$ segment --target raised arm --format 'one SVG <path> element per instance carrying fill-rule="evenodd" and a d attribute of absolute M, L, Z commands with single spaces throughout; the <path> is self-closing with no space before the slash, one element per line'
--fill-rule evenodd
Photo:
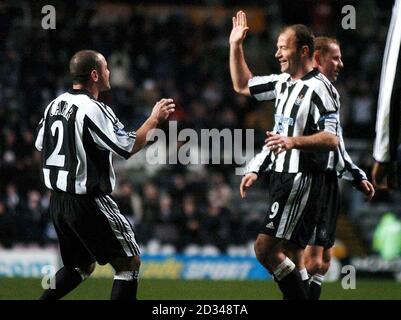
<path fill-rule="evenodd" d="M 238 11 L 235 17 L 232 18 L 233 26 L 230 36 L 229 40 L 230 46 L 230 72 L 234 90 L 238 93 L 250 96 L 250 92 L 248 86 L 248 80 L 252 78 L 252 74 L 247 65 L 245 60 L 243 46 L 243 40 L 245 39 L 248 29 L 246 15 L 243 11 Z"/>

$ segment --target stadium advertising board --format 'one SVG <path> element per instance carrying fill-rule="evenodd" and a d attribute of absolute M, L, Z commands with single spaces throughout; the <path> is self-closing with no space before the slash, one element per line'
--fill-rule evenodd
<path fill-rule="evenodd" d="M 43 278 L 43 271 L 49 266 L 54 266 L 57 270 L 60 265 L 58 255 L 56 250 L 35 250 L 23 249 L 19 250 L 15 249 L 16 250 L 4 250 L 0 251 L 0 277 L 24 277 Z"/>
<path fill-rule="evenodd" d="M 261 267 L 255 257 L 232 257 L 224 255 L 209 257 L 174 255 L 165 256 L 161 255 L 145 255 L 141 256 L 141 278 L 156 279 L 199 279 L 222 280 L 265 280 L 271 278 L 267 271 Z M 112 277 L 113 273 L 111 267 L 107 266 L 98 266 L 95 271 L 94 276 L 101 277 Z"/>
<path fill-rule="evenodd" d="M 260 265 L 254 257 L 231 257 L 226 255 L 222 255 L 210 257 L 200 256 L 170 255 L 151 255 L 145 254 L 141 256 L 142 263 L 141 266 L 141 278 L 148 279 L 199 279 L 222 280 L 247 280 L 270 279 L 271 277 Z M 5 250 L 0 252 L 0 277 L 24 277 L 41 278 L 45 269 L 50 266 L 57 270 L 61 265 L 58 256 L 57 250 L 36 250 L 22 249 L 20 250 Z M 102 266 L 98 265 L 93 275 L 94 277 L 105 278 L 112 278 L 114 273 L 112 268 L 108 265 Z"/>

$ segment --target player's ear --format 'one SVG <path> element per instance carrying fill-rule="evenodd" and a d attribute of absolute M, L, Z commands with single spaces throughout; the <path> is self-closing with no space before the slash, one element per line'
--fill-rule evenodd
<path fill-rule="evenodd" d="M 304 45 L 303 47 L 302 45 L 301 51 L 301 55 L 306 58 L 310 56 L 309 55 L 310 50 L 308 46 Z"/>
<path fill-rule="evenodd" d="M 98 82 L 99 78 L 99 77 L 98 73 L 96 69 L 94 69 L 93 71 L 92 69 L 90 76 L 92 81 L 94 82 Z"/>

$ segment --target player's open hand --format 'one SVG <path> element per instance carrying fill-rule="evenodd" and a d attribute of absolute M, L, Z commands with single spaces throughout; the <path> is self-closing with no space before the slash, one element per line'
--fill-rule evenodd
<path fill-rule="evenodd" d="M 175 104 L 173 103 L 173 99 L 167 99 L 163 98 L 154 105 L 152 112 L 151 117 L 153 117 L 158 121 L 156 122 L 161 123 L 167 120 L 171 113 L 175 112 Z"/>
<path fill-rule="evenodd" d="M 397 185 L 397 166 L 395 162 L 383 163 L 375 162 L 372 171 L 372 181 L 374 186 L 378 189 L 394 189 Z"/>
<path fill-rule="evenodd" d="M 238 43 L 242 43 L 242 42 L 245 38 L 248 30 L 250 29 L 247 25 L 247 20 L 245 12 L 241 11 L 238 11 L 235 17 L 232 18 L 233 26 L 230 36 L 229 40 L 230 44 Z"/>
<path fill-rule="evenodd" d="M 267 138 L 265 139 L 265 143 L 267 147 L 277 155 L 281 153 L 291 149 L 294 147 L 294 143 L 291 137 L 283 136 L 279 134 L 274 134 L 276 133 L 272 132 L 267 131 L 266 134 Z"/>
<path fill-rule="evenodd" d="M 253 173 L 247 173 L 242 179 L 240 186 L 240 192 L 241 198 L 245 198 L 246 196 L 246 189 L 250 187 L 257 179 L 258 178 L 257 174 Z"/>
<path fill-rule="evenodd" d="M 366 200 L 369 201 L 372 199 L 375 193 L 375 190 L 373 185 L 367 180 L 362 180 L 359 184 L 359 186 L 361 190 L 364 194 L 366 196 Z"/>

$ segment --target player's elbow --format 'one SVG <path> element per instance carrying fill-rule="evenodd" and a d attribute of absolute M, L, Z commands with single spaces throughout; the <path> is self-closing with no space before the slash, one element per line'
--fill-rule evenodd
<path fill-rule="evenodd" d="M 237 84 L 233 84 L 233 88 L 236 93 L 248 96 L 250 96 L 250 92 L 248 86 L 246 85 L 241 86 Z"/>
<path fill-rule="evenodd" d="M 233 88 L 235 92 L 240 94 L 242 93 L 242 89 L 241 88 L 238 84 L 234 83 L 233 84 Z"/>

